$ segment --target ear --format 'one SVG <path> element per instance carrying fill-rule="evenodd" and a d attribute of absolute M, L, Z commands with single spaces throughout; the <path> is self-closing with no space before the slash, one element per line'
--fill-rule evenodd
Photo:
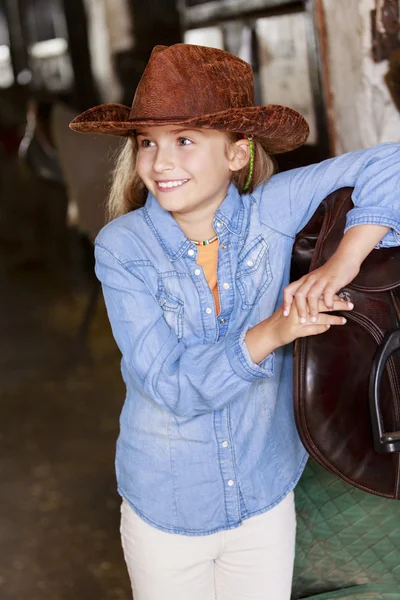
<path fill-rule="evenodd" d="M 249 161 L 250 155 L 249 141 L 246 137 L 235 142 L 230 145 L 229 154 L 229 167 L 231 171 L 238 171 L 245 167 Z"/>

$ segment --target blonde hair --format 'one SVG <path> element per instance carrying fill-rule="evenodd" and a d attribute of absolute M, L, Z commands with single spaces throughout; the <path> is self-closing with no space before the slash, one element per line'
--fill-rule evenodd
<path fill-rule="evenodd" d="M 109 221 L 143 206 L 147 196 L 147 189 L 137 173 L 136 160 L 138 148 L 135 136 L 131 135 L 116 156 L 115 165 L 113 170 L 110 190 L 107 205 L 107 217 Z M 268 180 L 276 170 L 276 163 L 266 150 L 261 139 L 254 138 L 254 169 L 251 184 L 245 193 L 250 193 L 260 184 Z M 231 180 L 242 195 L 248 177 L 249 171 L 249 163 L 238 171 L 232 173 Z M 241 134 L 226 132 L 228 142 L 233 143 L 242 138 Z"/>

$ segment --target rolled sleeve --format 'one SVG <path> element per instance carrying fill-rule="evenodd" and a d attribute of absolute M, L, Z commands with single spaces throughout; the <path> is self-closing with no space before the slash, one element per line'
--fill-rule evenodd
<path fill-rule="evenodd" d="M 234 336 L 234 342 L 228 349 L 228 357 L 232 367 L 239 377 L 251 382 L 261 378 L 268 378 L 274 376 L 274 365 L 275 353 L 273 352 L 270 354 L 258 364 L 252 361 L 245 339 L 247 332 L 253 325 L 248 325 Z"/>
<path fill-rule="evenodd" d="M 390 230 L 374 248 L 380 248 L 400 246 L 400 218 L 398 213 L 390 209 L 379 207 L 370 207 L 366 208 L 356 207 L 349 211 L 346 218 L 346 225 L 344 231 L 345 234 L 350 228 L 360 225 L 377 225 L 390 227 Z"/>

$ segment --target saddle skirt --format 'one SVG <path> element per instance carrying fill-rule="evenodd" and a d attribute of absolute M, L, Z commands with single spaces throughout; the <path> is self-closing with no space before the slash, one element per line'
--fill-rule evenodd
<path fill-rule="evenodd" d="M 390 498 L 400 499 L 400 247 L 374 249 L 364 261 L 356 278 L 338 294 L 354 303 L 354 310 L 343 313 L 348 323 L 342 327 L 331 327 L 326 333 L 296 340 L 294 347 L 294 408 L 297 427 L 304 446 L 315 461 L 352 485 L 371 493 Z M 292 281 L 323 265 L 336 250 L 342 238 L 348 211 L 354 206 L 351 198 L 352 188 L 343 188 L 333 193 L 323 201 L 310 221 L 297 236 L 293 247 L 291 277 Z"/>

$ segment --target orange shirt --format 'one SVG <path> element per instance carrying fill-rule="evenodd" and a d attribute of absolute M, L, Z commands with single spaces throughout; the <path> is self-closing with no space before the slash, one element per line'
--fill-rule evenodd
<path fill-rule="evenodd" d="M 217 280 L 218 247 L 219 245 L 218 240 L 207 245 L 199 245 L 198 248 L 197 262 L 203 269 L 206 279 L 213 294 L 216 310 L 216 314 L 218 315 L 220 311 L 220 305 Z"/>

